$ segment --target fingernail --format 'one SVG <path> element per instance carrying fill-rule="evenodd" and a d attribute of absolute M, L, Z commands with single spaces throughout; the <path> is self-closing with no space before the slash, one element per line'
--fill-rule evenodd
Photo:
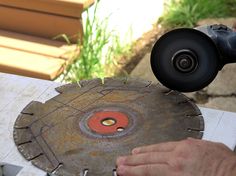
<path fill-rule="evenodd" d="M 124 175 L 125 171 L 125 166 L 121 165 L 119 166 L 118 166 L 117 170 L 117 174 L 120 176 Z"/>
<path fill-rule="evenodd" d="M 121 165 L 124 164 L 126 157 L 118 157 L 117 161 L 117 165 Z"/>
<path fill-rule="evenodd" d="M 138 154 L 139 152 L 139 148 L 136 148 L 132 150 L 132 154 Z"/>

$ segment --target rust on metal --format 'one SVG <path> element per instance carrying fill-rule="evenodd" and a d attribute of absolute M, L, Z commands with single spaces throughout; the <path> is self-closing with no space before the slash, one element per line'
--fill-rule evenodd
<path fill-rule="evenodd" d="M 134 147 L 152 144 L 167 141 L 174 141 L 183 139 L 190 137 L 201 138 L 204 129 L 202 116 L 198 108 L 186 97 L 178 92 L 169 90 L 159 85 L 150 82 L 133 79 L 124 79 L 106 78 L 103 83 L 100 79 L 82 81 L 78 83 L 64 85 L 56 89 L 60 94 L 44 103 L 36 102 L 32 102 L 24 108 L 14 124 L 14 139 L 19 151 L 26 159 L 30 161 L 36 166 L 47 172 L 60 176 L 109 176 L 116 175 L 115 166 L 115 161 L 117 156 L 129 154 Z"/>

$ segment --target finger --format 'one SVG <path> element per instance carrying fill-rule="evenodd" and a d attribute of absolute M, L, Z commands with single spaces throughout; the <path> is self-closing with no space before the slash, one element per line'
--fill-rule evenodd
<path fill-rule="evenodd" d="M 120 176 L 158 176 L 171 176 L 170 172 L 167 165 L 162 165 L 157 164 L 153 165 L 149 165 L 131 166 L 123 166 L 123 165 L 118 167 L 117 170 L 117 174 Z"/>
<path fill-rule="evenodd" d="M 147 146 L 141 147 L 136 148 L 132 150 L 132 154 L 144 153 L 149 152 L 168 152 L 173 151 L 178 143 L 179 142 L 167 142 L 165 143 L 161 143 Z"/>
<path fill-rule="evenodd" d="M 123 165 L 134 166 L 146 164 L 160 164 L 167 163 L 171 157 L 171 153 L 167 152 L 152 152 L 150 153 L 144 153 L 133 155 L 121 157 L 120 156 L 117 160 L 117 165 Z"/>

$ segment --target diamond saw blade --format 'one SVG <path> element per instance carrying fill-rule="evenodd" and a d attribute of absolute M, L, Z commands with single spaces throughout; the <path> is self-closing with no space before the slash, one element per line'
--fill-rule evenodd
<path fill-rule="evenodd" d="M 44 103 L 33 101 L 24 108 L 16 120 L 14 127 L 14 140 L 20 153 L 33 164 L 45 171 L 60 176 L 110 176 L 115 175 L 115 161 L 118 156 L 129 154 L 134 147 L 152 144 L 167 141 L 174 141 L 183 139 L 190 137 L 201 138 L 203 129 L 203 120 L 200 112 L 196 105 L 179 92 L 169 90 L 159 85 L 146 81 L 142 81 L 134 79 L 122 79 L 106 78 L 103 83 L 100 79 L 95 79 L 72 84 L 67 84 L 55 89 L 60 93 Z"/>

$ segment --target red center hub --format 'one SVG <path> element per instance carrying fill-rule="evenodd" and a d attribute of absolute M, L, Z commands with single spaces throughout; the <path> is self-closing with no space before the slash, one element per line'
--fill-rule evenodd
<path fill-rule="evenodd" d="M 122 131 L 128 126 L 129 122 L 127 115 L 123 113 L 115 111 L 100 111 L 102 112 L 97 112 L 95 113 L 89 118 L 88 123 L 89 128 L 97 133 L 102 134 L 110 134 Z"/>

